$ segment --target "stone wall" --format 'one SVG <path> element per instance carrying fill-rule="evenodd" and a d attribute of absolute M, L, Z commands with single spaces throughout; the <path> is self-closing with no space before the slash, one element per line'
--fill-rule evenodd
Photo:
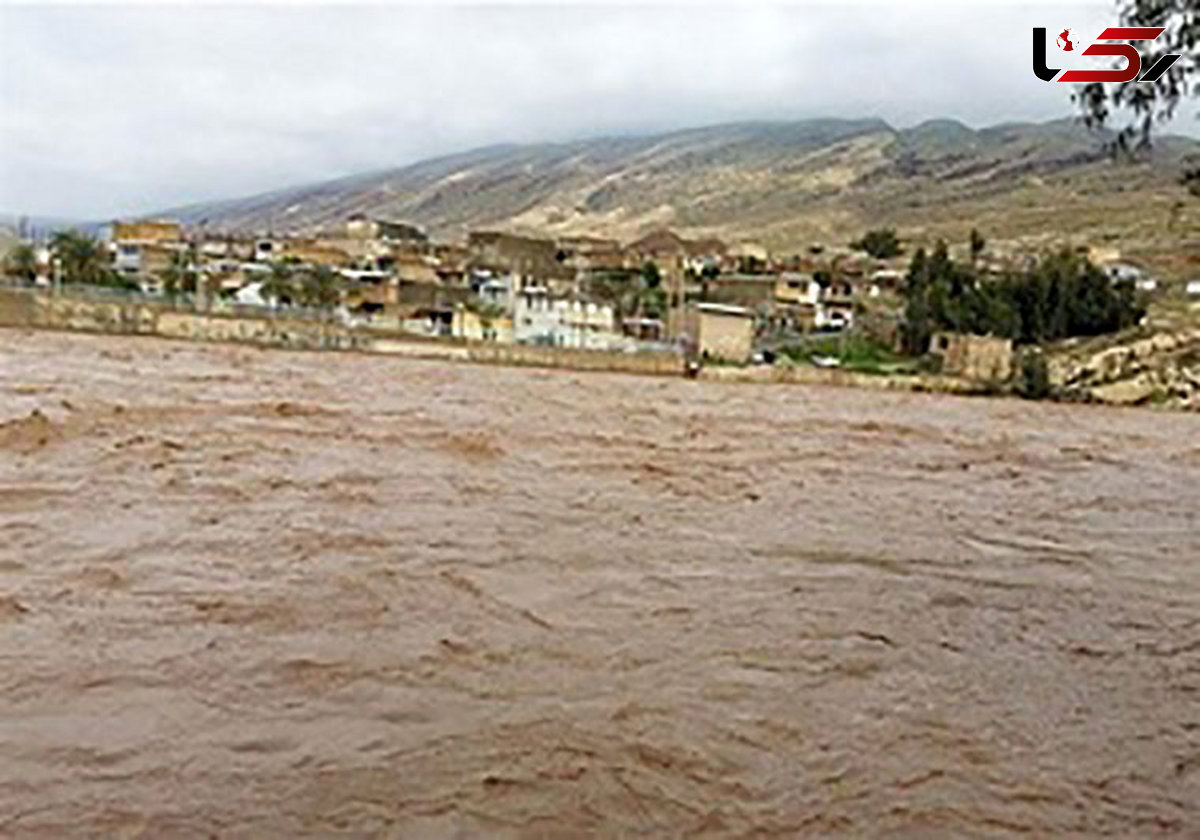
<path fill-rule="evenodd" d="M 930 352 L 942 359 L 942 371 L 947 374 L 959 376 L 978 381 L 1006 382 L 1010 379 L 1012 372 L 1013 345 L 1011 339 L 947 332 L 938 332 L 931 337 Z"/>
<path fill-rule="evenodd" d="M 491 343 L 467 345 L 467 356 L 470 361 L 496 364 L 624 372 L 644 374 L 679 374 L 682 370 L 681 359 L 674 353 L 629 353 L 581 350 L 530 345 L 506 345 Z"/>
<path fill-rule="evenodd" d="M 1119 337 L 1101 337 L 1063 346 L 1049 358 L 1048 372 L 1051 385 L 1067 396 L 1114 404 L 1136 404 L 1149 403 L 1200 411 L 1200 329 L 1193 328 L 1153 334 L 1134 331 Z"/>
<path fill-rule="evenodd" d="M 880 375 L 846 370 L 805 367 L 778 367 L 772 366 L 726 367 L 715 366 L 703 368 L 700 379 L 715 381 L 819 385 L 862 388 L 874 390 L 896 390 L 937 393 L 978 394 L 993 392 L 980 384 L 957 377 L 926 375 Z"/>
<path fill-rule="evenodd" d="M 170 306 L 126 301 L 104 301 L 65 296 L 57 297 L 12 289 L 0 289 L 0 326 L 41 328 L 128 335 L 154 335 L 172 339 L 241 343 L 301 350 L 341 350 L 453 361 L 654 374 L 678 373 L 681 369 L 680 359 L 673 353 L 640 354 L 569 349 L 428 338 L 403 334 L 350 329 L 338 324 L 278 317 L 251 317 L 175 311 Z"/>

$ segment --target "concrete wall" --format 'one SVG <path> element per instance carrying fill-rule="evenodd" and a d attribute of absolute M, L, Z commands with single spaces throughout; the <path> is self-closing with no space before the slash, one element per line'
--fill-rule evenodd
<path fill-rule="evenodd" d="M 451 334 L 456 338 L 471 341 L 485 341 L 510 344 L 513 342 L 514 330 L 512 318 L 506 315 L 493 317 L 484 322 L 477 313 L 462 307 L 457 307 L 453 314 Z"/>

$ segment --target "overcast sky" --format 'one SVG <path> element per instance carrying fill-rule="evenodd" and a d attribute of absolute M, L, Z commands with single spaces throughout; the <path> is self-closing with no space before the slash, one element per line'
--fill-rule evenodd
<path fill-rule="evenodd" d="M 496 142 L 553 140 L 704 125 L 734 120 L 880 116 L 900 127 L 943 115 L 977 126 L 1003 121 L 1049 119 L 1070 115 L 1069 86 L 1038 81 L 1030 70 L 1030 27 L 1072 28 L 1087 42 L 1114 20 L 1111 2 L 1025 5 L 911 2 L 772 6 L 312 6 L 0 6 L 0 211 L 101 219 L 201 200 L 228 198 L 385 167 Z M 1193 108 L 1174 130 L 1198 131 Z"/>

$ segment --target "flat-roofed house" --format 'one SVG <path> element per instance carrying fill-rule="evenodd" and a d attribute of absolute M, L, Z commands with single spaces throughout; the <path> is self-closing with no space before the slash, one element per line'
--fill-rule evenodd
<path fill-rule="evenodd" d="M 683 332 L 688 341 L 694 343 L 697 351 L 702 358 L 744 363 L 749 360 L 753 347 L 756 317 L 753 311 L 744 307 L 707 303 L 693 303 L 686 308 L 683 321 Z"/>
<path fill-rule="evenodd" d="M 173 255 L 185 247 L 182 225 L 178 221 L 161 220 L 157 221 L 114 221 L 111 226 L 114 269 L 128 278 L 145 283 L 152 282 L 171 262 Z"/>

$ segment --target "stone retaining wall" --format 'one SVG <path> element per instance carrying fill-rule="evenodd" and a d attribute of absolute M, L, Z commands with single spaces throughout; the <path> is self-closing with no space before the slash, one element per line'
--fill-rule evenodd
<path fill-rule="evenodd" d="M 683 369 L 680 357 L 671 353 L 635 353 L 590 351 L 538 346 L 468 342 L 350 329 L 339 324 L 278 317 L 250 317 L 177 311 L 168 306 L 141 302 L 105 301 L 31 293 L 25 290 L 0 289 L 0 326 L 53 329 L 127 335 L 150 335 L 183 340 L 243 343 L 297 350 L 339 350 L 451 361 L 656 375 L 679 375 Z M 943 376 L 877 376 L 847 371 L 807 368 L 710 366 L 700 372 L 703 380 L 727 382 L 794 383 L 885 389 L 971 393 L 979 387 L 964 380 Z"/>

